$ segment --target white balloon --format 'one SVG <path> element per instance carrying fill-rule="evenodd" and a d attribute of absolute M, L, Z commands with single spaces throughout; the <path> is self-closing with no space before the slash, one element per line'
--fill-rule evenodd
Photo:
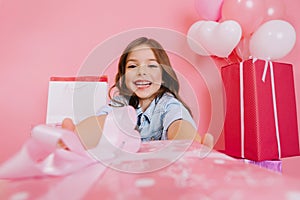
<path fill-rule="evenodd" d="M 188 42 L 192 50 L 201 55 L 207 56 L 210 55 L 214 55 L 218 57 L 228 57 L 234 48 L 236 47 L 240 40 L 242 35 L 242 30 L 240 25 L 236 21 L 232 20 L 228 20 L 220 23 L 213 21 L 203 21 L 205 20 L 196 22 L 192 25 L 188 32 Z"/>
<path fill-rule="evenodd" d="M 250 39 L 249 46 L 251 56 L 261 59 L 273 60 L 282 58 L 288 54 L 293 48 L 295 44 L 296 40 L 296 32 L 293 26 L 289 23 L 283 20 L 270 20 L 260 26 L 253 34 Z"/>
<path fill-rule="evenodd" d="M 187 34 L 187 41 L 191 49 L 196 53 L 203 56 L 208 56 L 211 54 L 202 46 L 201 41 L 201 34 L 199 29 L 200 29 L 202 23 L 204 23 L 204 21 L 199 21 L 195 23 L 189 28 L 189 30 Z"/>

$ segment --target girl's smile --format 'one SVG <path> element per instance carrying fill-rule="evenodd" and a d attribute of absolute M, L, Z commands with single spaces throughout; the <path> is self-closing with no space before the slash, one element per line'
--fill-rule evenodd
<path fill-rule="evenodd" d="M 138 89 L 144 89 L 149 87 L 152 83 L 152 82 L 145 80 L 138 80 L 133 83 L 137 86 Z"/>

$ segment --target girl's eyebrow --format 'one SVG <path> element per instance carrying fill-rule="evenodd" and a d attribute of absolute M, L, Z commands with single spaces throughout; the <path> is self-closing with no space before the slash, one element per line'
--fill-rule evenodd
<path fill-rule="evenodd" d="M 126 63 L 132 61 L 132 62 L 136 62 L 138 60 L 136 59 L 128 59 L 126 62 Z"/>
<path fill-rule="evenodd" d="M 139 60 L 137 59 L 131 58 L 133 59 L 128 59 L 126 63 L 132 61 L 133 62 L 137 62 Z M 151 59 L 147 59 L 147 61 L 156 61 L 157 63 L 157 59 L 153 58 Z"/>

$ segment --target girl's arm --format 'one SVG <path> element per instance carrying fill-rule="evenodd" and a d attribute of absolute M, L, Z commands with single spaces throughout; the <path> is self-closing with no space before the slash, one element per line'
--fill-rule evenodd
<path fill-rule="evenodd" d="M 105 123 L 106 115 L 101 115 L 99 116 L 93 116 L 86 119 L 82 121 L 76 125 L 73 124 L 72 120 L 68 119 L 65 119 L 62 124 L 62 128 L 68 129 L 75 132 L 78 136 L 86 149 L 90 149 L 96 147 L 102 135 L 102 131 Z M 203 140 L 195 128 L 188 121 L 184 120 L 176 120 L 169 126 L 167 134 L 168 139 L 189 139 L 203 144 L 209 147 L 213 148 L 213 140 L 214 140 L 212 135 L 208 133 L 204 135 Z"/>
<path fill-rule="evenodd" d="M 62 128 L 64 128 L 73 131 L 77 134 L 81 141 L 83 145 L 86 149 L 90 149 L 96 147 L 102 135 L 102 131 L 105 123 L 106 115 L 102 115 L 98 116 L 95 116 L 89 117 L 80 122 L 76 125 L 75 126 L 71 119 L 66 118 L 62 123 Z"/>
<path fill-rule="evenodd" d="M 197 131 L 192 125 L 191 123 L 185 120 L 176 120 L 169 126 L 167 134 L 168 139 L 186 139 L 193 140 L 200 143 L 212 148 L 213 146 L 213 137 L 211 134 L 207 133 L 204 135 L 203 140 Z"/>

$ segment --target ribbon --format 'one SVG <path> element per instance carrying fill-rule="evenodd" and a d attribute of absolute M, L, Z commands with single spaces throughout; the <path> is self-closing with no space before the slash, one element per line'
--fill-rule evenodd
<path fill-rule="evenodd" d="M 273 105 L 274 117 L 276 136 L 277 144 L 279 158 L 281 158 L 281 150 L 280 141 L 279 128 L 278 121 L 277 106 L 276 97 L 275 86 L 274 75 L 273 62 L 269 61 L 266 60 L 262 77 L 262 81 L 265 82 L 265 80 L 267 73 L 269 67 L 270 69 L 271 86 L 272 94 L 272 101 Z M 241 157 L 245 159 L 245 155 L 244 148 L 245 150 L 244 141 L 244 114 L 245 116 L 244 109 L 244 91 L 243 66 L 243 62 L 240 62 L 239 68 L 240 70 L 240 75 L 239 73 L 240 79 L 240 102 L 241 122 Z M 254 64 L 257 60 L 255 57 L 252 61 Z"/>
<path fill-rule="evenodd" d="M 97 160 L 105 163 L 106 164 L 110 164 L 111 160 L 117 157 L 121 153 L 136 153 L 140 149 L 141 143 L 141 137 L 139 132 L 135 130 L 137 118 L 137 114 L 133 107 L 129 106 L 124 107 L 116 107 L 107 115 L 105 120 L 105 124 L 103 128 L 103 133 L 101 139 L 96 147 L 87 151 Z"/>
<path fill-rule="evenodd" d="M 41 199 L 62 199 L 74 197 L 70 199 L 81 199 L 99 177 L 103 174 L 107 167 L 101 163 L 97 159 L 99 155 L 95 154 L 91 156 L 90 152 L 85 149 L 77 136 L 74 132 L 52 126 L 42 124 L 34 127 L 31 132 L 31 136 L 23 145 L 19 152 L 0 166 L 0 179 L 18 180 L 20 179 L 38 177 L 62 177 L 62 179 L 45 194 Z M 108 149 L 114 151 L 124 151 L 134 153 L 139 150 L 141 142 L 140 136 L 134 131 L 136 116 L 134 109 L 130 107 L 123 107 L 116 110 L 107 115 L 104 126 L 102 136 L 99 143 L 95 148 L 96 150 L 91 149 L 92 153 L 97 153 L 99 149 L 104 149 L 106 153 L 108 144 L 118 148 Z M 113 157 L 100 157 L 110 164 Z M 61 148 L 65 146 L 68 149 Z M 134 134 L 127 134 L 130 132 Z M 118 121 L 122 118 L 121 122 Z"/>
<path fill-rule="evenodd" d="M 133 129 L 135 128 L 136 116 L 135 110 L 131 107 L 127 106 L 128 107 L 114 108 L 112 112 L 107 115 L 105 122 L 101 139 L 96 147 L 87 151 L 83 146 L 77 135 L 70 131 L 60 128 L 47 125 L 40 125 L 36 126 L 32 129 L 31 136 L 24 144 L 18 153 L 3 164 L 0 168 L 0 178 L 7 179 L 13 179 L 33 177 L 54 176 L 62 176 L 72 173 L 97 162 L 98 156 L 101 157 L 101 152 L 108 153 L 115 153 L 107 151 L 124 151 L 133 153 L 139 150 L 141 143 L 140 135 Z M 64 144 L 68 150 L 58 147 L 60 143 Z M 109 145 L 115 148 L 106 149 Z M 102 159 L 110 159 L 113 157 L 105 158 Z M 91 157 L 91 152 L 94 153 Z"/>
<path fill-rule="evenodd" d="M 244 84 L 243 79 L 244 81 L 243 76 L 243 62 L 244 61 L 240 62 L 240 104 L 241 120 L 241 157 L 244 158 L 244 94 L 243 96 L 244 92 Z"/>
<path fill-rule="evenodd" d="M 32 128 L 31 136 L 23 145 L 19 152 L 4 163 L 0 168 L 0 178 L 9 179 L 15 179 L 32 177 L 59 176 L 66 175 L 74 172 L 95 162 L 84 149 L 77 137 L 74 133 L 60 128 L 43 125 L 39 125 Z M 68 151 L 58 147 L 59 141 L 63 142 L 68 148 Z"/>

